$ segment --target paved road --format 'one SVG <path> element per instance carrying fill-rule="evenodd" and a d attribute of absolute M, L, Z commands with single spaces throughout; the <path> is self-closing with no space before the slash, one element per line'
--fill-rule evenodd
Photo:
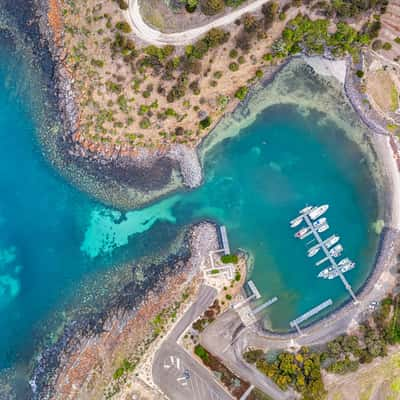
<path fill-rule="evenodd" d="M 189 309 L 174 328 L 155 355 L 152 369 L 153 381 L 171 400 L 232 400 L 232 398 L 216 381 L 213 375 L 204 367 L 199 363 L 178 344 L 177 341 L 187 327 L 203 313 L 214 300 L 217 294 L 216 289 L 203 285 L 200 290 L 198 298 L 194 304 Z"/>
<path fill-rule="evenodd" d="M 253 12 L 260 8 L 263 4 L 268 2 L 270 0 L 255 0 L 249 4 L 233 11 L 228 14 L 216 19 L 209 23 L 199 27 L 176 33 L 163 33 L 151 27 L 144 21 L 140 12 L 139 0 L 129 0 L 129 7 L 126 13 L 127 20 L 130 24 L 135 35 L 144 41 L 159 46 L 167 45 L 167 44 L 176 46 L 185 45 L 194 41 L 195 39 L 209 31 L 210 29 L 223 26 L 231 23 L 246 13 Z M 286 2 L 285 0 L 280 2 Z"/>
<path fill-rule="evenodd" d="M 237 313 L 232 310 L 230 310 L 221 316 L 202 333 L 200 340 L 203 346 L 212 353 L 220 358 L 224 364 L 240 377 L 261 390 L 275 400 L 289 400 L 297 398 L 292 392 L 285 392 L 281 390 L 269 379 L 262 374 L 254 367 L 244 362 L 242 355 L 247 346 L 247 333 Z M 234 342 L 233 346 L 230 346 L 234 336 L 240 338 Z"/>

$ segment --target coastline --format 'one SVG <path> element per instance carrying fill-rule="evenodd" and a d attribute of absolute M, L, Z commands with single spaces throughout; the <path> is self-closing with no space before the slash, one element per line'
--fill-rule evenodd
<path fill-rule="evenodd" d="M 34 391 L 32 399 L 49 399 L 56 394 L 58 399 L 65 399 L 79 395 L 99 396 L 106 390 L 114 390 L 107 385 L 119 384 L 111 377 L 125 358 L 136 364 L 152 344 L 159 334 L 154 332 L 154 321 L 166 310 L 174 310 L 173 315 L 180 315 L 195 296 L 200 286 L 201 277 L 200 268 L 203 258 L 207 256 L 209 251 L 218 247 L 216 240 L 215 225 L 203 222 L 192 227 L 185 236 L 184 246 L 187 250 L 184 254 L 159 266 L 154 266 L 152 270 L 162 270 L 161 275 L 156 275 L 150 284 L 140 288 L 135 281 L 127 285 L 122 293 L 117 294 L 115 299 L 98 315 L 89 315 L 70 324 L 56 344 L 43 351 L 30 382 Z M 124 304 L 127 296 L 133 297 L 128 304 Z M 165 329 L 170 326 L 171 322 L 166 321 Z M 160 335 L 165 335 L 163 327 Z M 178 301 L 179 307 L 175 308 Z"/>
<path fill-rule="evenodd" d="M 132 206 L 141 207 L 184 187 L 193 188 L 199 186 L 202 181 L 202 168 L 199 159 L 203 160 L 210 144 L 215 145 L 214 139 L 209 139 L 214 135 L 214 131 L 221 128 L 221 120 L 203 141 L 198 150 L 194 150 L 185 146 L 177 146 L 171 150 L 152 153 L 145 151 L 139 153 L 136 161 L 129 158 L 110 159 L 107 155 L 86 154 L 80 153 L 82 148 L 74 148 L 70 137 L 76 130 L 78 123 L 76 119 L 77 115 L 69 74 L 62 62 L 65 55 L 60 48 L 53 42 L 53 33 L 47 29 L 47 0 L 39 0 L 39 6 L 42 11 L 40 18 L 42 29 L 48 43 L 53 43 L 53 59 L 55 63 L 55 76 L 58 83 L 57 92 L 63 117 L 63 127 L 64 131 L 61 136 L 55 138 L 56 149 L 48 152 L 52 154 L 50 158 L 54 162 L 54 151 L 64 151 L 62 165 L 56 161 L 60 170 L 76 185 L 85 190 L 106 172 L 110 175 L 110 179 L 105 179 L 100 189 L 95 185 L 96 196 L 111 204 L 117 204 L 124 209 Z M 131 190 L 130 194 L 123 200 L 119 198 L 127 188 L 126 171 L 133 171 L 135 177 L 142 177 L 143 187 L 134 189 L 138 194 L 133 195 Z M 73 176 L 75 170 L 70 173 L 62 170 L 66 163 L 71 162 L 76 163 L 77 169 L 82 168 L 95 177 L 87 184 L 80 182 L 82 175 Z M 269 76 L 264 79 L 264 85 L 269 85 L 275 77 L 293 59 L 288 59 L 282 64 L 273 68 Z M 115 196 L 109 197 L 109 184 L 114 185 L 114 177 L 124 182 L 123 187 Z M 234 108 L 245 117 L 255 113 L 247 108 L 247 103 L 252 97 L 252 92 L 245 102 Z M 373 285 L 373 280 L 377 279 L 378 268 L 374 268 L 365 285 Z M 182 273 L 177 271 L 171 271 L 171 276 L 164 279 L 171 279 L 171 284 Z M 68 340 L 75 334 L 74 329 L 80 329 L 76 324 L 71 330 L 67 329 L 66 334 L 70 336 Z M 383 244 L 385 250 L 390 243 L 386 244 L 387 236 L 383 234 Z M 147 186 L 152 179 L 157 183 L 155 187 Z M 57 354 L 57 358 L 71 356 L 66 354 Z M 335 311 L 344 313 L 349 310 L 343 308 Z M 356 109 L 362 119 L 362 110 Z M 64 336 L 60 342 L 67 344 Z M 227 114 L 224 118 L 229 119 L 232 114 Z M 180 286 L 182 282 L 175 282 L 176 286 Z M 39 390 L 41 400 L 45 398 Z M 56 355 L 48 353 L 49 358 Z M 157 292 L 154 296 L 163 296 Z M 84 345 L 90 344 L 90 338 Z M 154 294 L 148 293 L 149 298 Z M 241 124 L 239 130 L 244 127 Z M 114 317 L 118 317 L 117 311 Z M 396 194 L 400 193 L 395 189 Z M 351 97 L 347 94 L 351 102 Z"/>

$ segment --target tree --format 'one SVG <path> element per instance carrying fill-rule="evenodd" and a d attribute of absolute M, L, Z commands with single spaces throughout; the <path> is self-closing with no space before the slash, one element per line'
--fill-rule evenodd
<path fill-rule="evenodd" d="M 201 3 L 201 9 L 204 14 L 212 16 L 223 11 L 225 6 L 224 0 L 202 0 Z"/>
<path fill-rule="evenodd" d="M 262 360 L 264 357 L 264 353 L 262 350 L 258 349 L 250 349 L 243 354 L 243 357 L 246 361 L 247 362 L 251 364 L 255 364 L 258 360 Z"/>

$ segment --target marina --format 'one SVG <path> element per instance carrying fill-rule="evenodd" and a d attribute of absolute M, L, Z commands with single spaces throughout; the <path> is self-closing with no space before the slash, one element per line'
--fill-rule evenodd
<path fill-rule="evenodd" d="M 301 240 L 313 234 L 314 239 L 311 243 L 317 240 L 317 244 L 312 247 L 308 250 L 308 257 L 314 257 L 321 249 L 325 256 L 314 264 L 318 267 L 326 262 L 330 262 L 330 266 L 321 271 L 317 276 L 324 279 L 332 279 L 339 277 L 355 303 L 357 298 L 350 284 L 344 276 L 344 273 L 349 271 L 355 268 L 355 263 L 346 257 L 337 263 L 335 259 L 341 256 L 344 249 L 342 245 L 339 243 L 340 237 L 336 235 L 331 236 L 324 241 L 319 234 L 329 229 L 326 217 L 320 218 L 328 209 L 329 205 L 326 204 L 318 207 L 308 206 L 299 211 L 299 215 L 289 223 L 292 228 L 300 225 L 304 221 L 306 225 L 296 232 L 294 236 Z"/>

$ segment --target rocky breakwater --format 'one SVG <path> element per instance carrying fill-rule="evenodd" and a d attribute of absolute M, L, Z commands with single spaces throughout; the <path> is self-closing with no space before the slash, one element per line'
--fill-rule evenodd
<path fill-rule="evenodd" d="M 36 0 L 39 25 L 42 38 L 48 45 L 54 64 L 54 72 L 53 76 L 56 88 L 58 105 L 61 116 L 63 131 L 55 140 L 62 157 L 68 162 L 74 162 L 81 168 L 100 179 L 109 178 L 132 189 L 146 192 L 153 191 L 153 198 L 159 197 L 161 189 L 169 184 L 174 170 L 178 170 L 181 176 L 181 184 L 191 188 L 198 186 L 202 179 L 202 170 L 196 150 L 184 145 L 169 145 L 161 149 L 151 150 L 143 148 L 133 148 L 127 145 L 115 145 L 94 143 L 84 138 L 80 131 L 80 111 L 77 99 L 78 95 L 74 89 L 74 82 L 73 73 L 69 70 L 65 61 L 67 56 L 67 50 L 64 46 L 64 25 L 58 0 Z M 143 175 L 148 182 L 143 185 Z M 121 172 L 125 169 L 126 173 Z"/>
<path fill-rule="evenodd" d="M 144 283 L 133 280 L 125 287 L 105 309 L 94 315 L 83 316 L 80 320 L 70 323 L 57 343 L 43 352 L 37 363 L 31 382 L 32 390 L 32 399 L 42 400 L 51 399 L 66 399 L 103 398 L 106 388 L 115 387 L 115 372 L 126 359 L 133 365 L 141 359 L 150 345 L 158 335 L 154 322 L 167 310 L 173 309 L 174 313 L 179 313 L 179 308 L 196 295 L 201 280 L 200 265 L 211 250 L 218 248 L 216 227 L 209 223 L 201 223 L 191 228 L 186 235 L 184 248 L 182 254 L 171 259 L 163 265 L 153 265 Z M 131 266 L 134 273 L 135 266 Z"/>

